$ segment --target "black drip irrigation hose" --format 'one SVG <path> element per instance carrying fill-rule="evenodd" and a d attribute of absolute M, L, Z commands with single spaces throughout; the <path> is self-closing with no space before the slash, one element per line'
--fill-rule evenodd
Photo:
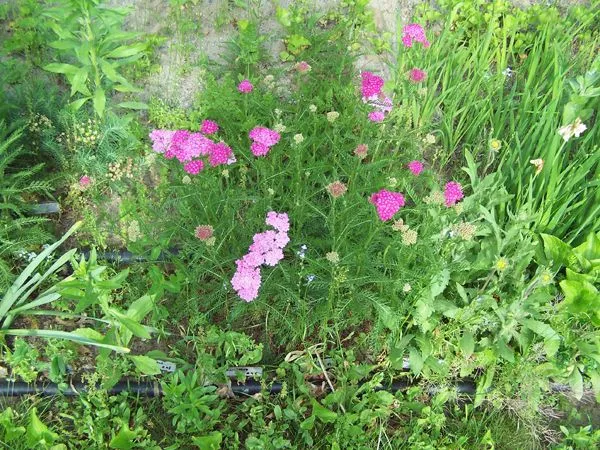
<path fill-rule="evenodd" d="M 31 384 L 23 382 L 18 382 L 2 379 L 0 383 L 0 397 L 15 397 L 27 395 L 37 395 L 48 396 L 61 395 L 69 397 L 74 397 L 86 393 L 89 389 L 89 385 L 81 382 L 72 383 L 66 387 L 62 388 L 56 383 Z M 158 397 L 162 395 L 162 387 L 159 382 L 125 380 L 119 382 L 114 386 L 106 391 L 109 395 L 113 395 L 125 392 L 148 397 Z M 272 394 L 279 394 L 282 390 L 282 383 L 274 383 L 264 388 L 259 381 L 249 380 L 244 383 L 232 383 L 230 389 L 234 396 L 249 396 L 265 392 Z M 392 393 L 405 390 L 416 385 L 407 381 L 399 381 L 388 385 L 375 387 L 374 391 L 387 391 Z M 475 395 L 476 384 L 470 380 L 463 380 L 454 384 L 457 394 Z M 434 394 L 439 390 L 435 388 L 429 390 L 430 394 Z M 102 390 L 98 385 L 97 389 Z"/>
<path fill-rule="evenodd" d="M 156 259 L 151 260 L 144 256 L 136 255 L 129 251 L 125 250 L 116 250 L 104 252 L 97 252 L 97 259 L 121 265 L 127 265 L 136 263 L 153 262 L 162 262 L 168 260 L 170 257 L 179 255 L 179 248 L 174 247 L 160 253 Z M 81 254 L 88 260 L 90 253 L 90 249 L 82 249 Z"/>

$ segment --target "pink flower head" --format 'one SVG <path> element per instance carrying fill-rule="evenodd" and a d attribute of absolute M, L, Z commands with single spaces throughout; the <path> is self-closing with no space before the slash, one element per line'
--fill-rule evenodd
<path fill-rule="evenodd" d="M 247 302 L 253 301 L 258 297 L 258 293 L 261 283 L 261 276 L 259 266 L 249 265 L 242 259 L 236 261 L 237 269 L 231 281 L 233 287 L 239 296 L 241 298 Z"/>
<path fill-rule="evenodd" d="M 375 205 L 380 220 L 386 221 L 392 218 L 400 208 L 405 205 L 405 199 L 402 193 L 389 191 L 382 188 L 378 193 L 372 194 L 369 200 L 371 203 Z"/>
<path fill-rule="evenodd" d="M 299 61 L 295 66 L 295 68 L 298 72 L 303 73 L 309 72 L 311 70 L 311 66 L 305 61 Z"/>
<path fill-rule="evenodd" d="M 206 134 L 209 135 L 215 133 L 219 130 L 219 127 L 217 123 L 211 120 L 203 120 L 200 131 L 202 134 Z"/>
<path fill-rule="evenodd" d="M 379 95 L 384 84 L 384 80 L 380 77 L 375 75 L 370 72 L 364 71 L 366 72 L 361 72 L 362 84 L 361 88 L 363 99 L 375 98 Z"/>
<path fill-rule="evenodd" d="M 256 127 L 249 132 L 249 137 L 254 141 L 264 145 L 270 147 L 278 143 L 280 139 L 280 134 L 273 130 L 269 129 L 265 127 Z"/>
<path fill-rule="evenodd" d="M 369 120 L 376 123 L 380 123 L 384 120 L 385 116 L 384 112 L 380 111 L 373 111 L 368 114 L 368 116 Z"/>
<path fill-rule="evenodd" d="M 430 44 L 426 37 L 425 32 L 422 26 L 418 24 L 407 24 L 403 29 L 402 41 L 405 47 L 412 47 L 414 41 L 422 44 L 424 48 L 429 48 Z"/>
<path fill-rule="evenodd" d="M 287 213 L 279 213 L 272 211 L 267 214 L 266 221 L 267 224 L 273 226 L 276 230 L 268 230 L 254 235 L 252 244 L 250 245 L 248 253 L 240 259 L 236 261 L 237 269 L 231 281 L 233 287 L 242 299 L 249 302 L 253 300 L 257 297 L 261 282 L 260 270 L 260 266 L 264 264 L 270 266 L 274 266 L 284 258 L 283 249 L 289 242 L 289 237 L 287 233 L 289 230 L 289 219 Z"/>
<path fill-rule="evenodd" d="M 412 68 L 409 73 L 409 77 L 410 81 L 414 83 L 418 83 L 422 81 L 426 78 L 426 72 L 417 68 Z"/>
<path fill-rule="evenodd" d="M 195 230 L 195 237 L 202 241 L 206 241 L 212 237 L 214 232 L 214 228 L 210 225 L 199 225 Z"/>
<path fill-rule="evenodd" d="M 197 175 L 199 172 L 203 170 L 204 166 L 204 164 L 202 160 L 196 160 L 186 163 L 183 169 L 188 173 L 193 175 Z"/>
<path fill-rule="evenodd" d="M 408 169 L 411 171 L 413 175 L 418 176 L 423 171 L 424 167 L 422 162 L 415 160 L 407 164 Z"/>
<path fill-rule="evenodd" d="M 171 141 L 175 131 L 158 129 L 154 129 L 149 135 L 149 136 L 153 143 L 152 147 L 155 152 L 160 153 L 165 153 L 171 144 Z"/>
<path fill-rule="evenodd" d="M 223 142 L 218 143 L 213 145 L 209 161 L 210 165 L 213 167 L 223 164 L 227 164 L 233 157 L 233 153 L 230 147 Z"/>
<path fill-rule="evenodd" d="M 360 144 L 355 148 L 354 153 L 358 158 L 362 160 L 362 159 L 366 158 L 368 151 L 368 145 L 364 144 Z"/>
<path fill-rule="evenodd" d="M 171 146 L 165 154 L 167 156 L 175 157 L 181 162 L 185 162 L 191 160 L 192 157 L 188 154 L 189 150 L 188 140 L 190 136 L 190 132 L 186 130 L 177 130 L 173 135 L 171 142 Z"/>
<path fill-rule="evenodd" d="M 83 189 L 85 189 L 90 186 L 91 182 L 91 178 L 89 176 L 85 175 L 79 179 L 79 186 Z"/>
<path fill-rule="evenodd" d="M 444 192 L 445 202 L 445 206 L 449 207 L 454 205 L 464 197 L 463 190 L 462 192 L 462 187 L 458 182 L 451 181 L 446 184 Z"/>
<path fill-rule="evenodd" d="M 206 155 L 211 154 L 214 145 L 214 142 L 200 133 L 190 133 L 185 142 L 177 147 L 177 158 L 182 162 L 187 162 L 202 155 Z"/>
<path fill-rule="evenodd" d="M 253 90 L 253 86 L 251 82 L 248 80 L 246 79 L 239 83 L 238 87 L 238 91 L 242 93 L 249 93 Z"/>
<path fill-rule="evenodd" d="M 266 224 L 271 226 L 281 233 L 287 233 L 289 230 L 289 218 L 287 213 L 279 213 L 272 211 L 267 214 L 266 220 Z"/>
<path fill-rule="evenodd" d="M 257 142 L 253 142 L 251 145 L 251 149 L 252 153 L 256 156 L 264 156 L 269 152 L 270 148 L 270 147 L 267 146 Z"/>

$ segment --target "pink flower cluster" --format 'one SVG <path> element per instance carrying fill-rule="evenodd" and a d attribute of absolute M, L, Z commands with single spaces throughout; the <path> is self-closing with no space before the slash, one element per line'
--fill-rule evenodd
<path fill-rule="evenodd" d="M 417 42 L 422 44 L 424 48 L 428 48 L 430 46 L 430 42 L 427 40 L 424 29 L 421 25 L 413 23 L 408 25 L 404 26 L 403 31 L 402 41 L 404 46 L 409 48 L 412 47 L 414 42 Z"/>
<path fill-rule="evenodd" d="M 204 120 L 202 123 L 200 132 L 203 134 L 208 135 L 215 133 L 219 130 L 219 127 L 217 123 L 211 120 Z"/>
<path fill-rule="evenodd" d="M 418 176 L 423 171 L 424 167 L 423 163 L 419 161 L 415 160 L 407 164 L 408 169 L 410 170 L 413 175 Z"/>
<path fill-rule="evenodd" d="M 426 72 L 422 70 L 417 68 L 412 68 L 409 73 L 409 77 L 410 81 L 414 83 L 418 83 L 426 79 Z"/>
<path fill-rule="evenodd" d="M 249 93 L 253 90 L 254 86 L 253 85 L 249 80 L 246 79 L 244 80 L 238 84 L 238 91 L 245 94 Z"/>
<path fill-rule="evenodd" d="M 384 79 L 370 72 L 366 71 L 365 72 L 361 72 L 362 84 L 361 88 L 363 100 L 377 99 L 381 93 L 384 83 Z"/>
<path fill-rule="evenodd" d="M 463 190 L 462 192 L 462 187 L 458 182 L 451 181 L 446 184 L 444 192 L 445 202 L 446 207 L 450 207 L 454 205 L 464 197 Z"/>
<path fill-rule="evenodd" d="M 361 90 L 363 102 L 367 103 L 375 109 L 368 114 L 369 121 L 379 123 L 383 121 L 385 117 L 385 114 L 391 111 L 393 104 L 392 100 L 384 94 L 382 90 L 384 83 L 384 79 L 369 72 L 361 72 L 362 83 L 361 86 Z"/>
<path fill-rule="evenodd" d="M 199 173 L 204 167 L 204 163 L 200 156 L 208 157 L 208 163 L 213 167 L 223 164 L 233 164 L 236 160 L 231 149 L 223 142 L 215 143 L 204 135 L 204 132 L 208 134 L 218 131 L 218 126 L 215 122 L 209 121 L 204 121 L 202 125 L 202 132 L 197 133 L 193 133 L 186 130 L 167 130 L 157 129 L 152 131 L 149 136 L 153 143 L 153 150 L 158 153 L 162 153 L 167 159 L 177 159 L 184 165 L 184 169 L 187 173 L 195 175 Z"/>
<path fill-rule="evenodd" d="M 402 193 L 390 191 L 383 189 L 378 192 L 371 195 L 369 199 L 370 202 L 375 205 L 380 220 L 385 221 L 389 220 L 397 213 L 399 209 L 405 205 L 405 199 Z"/>
<path fill-rule="evenodd" d="M 270 266 L 274 266 L 284 258 L 283 249 L 288 243 L 290 239 L 288 235 L 289 227 L 289 219 L 287 213 L 279 213 L 272 211 L 267 214 L 266 220 L 266 224 L 272 226 L 275 230 L 268 230 L 264 232 L 255 234 L 248 253 L 236 261 L 237 269 L 231 281 L 233 288 L 241 298 L 247 302 L 252 301 L 257 298 L 261 282 L 260 266 L 264 264 Z"/>
<path fill-rule="evenodd" d="M 271 147 L 279 142 L 281 135 L 275 131 L 265 127 L 256 127 L 249 132 L 249 138 L 253 141 L 251 145 L 251 149 L 252 153 L 256 156 L 265 156 L 269 151 Z"/>

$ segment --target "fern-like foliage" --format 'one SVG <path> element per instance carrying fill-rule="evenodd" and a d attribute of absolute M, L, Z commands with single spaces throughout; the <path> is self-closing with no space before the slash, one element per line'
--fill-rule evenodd
<path fill-rule="evenodd" d="M 52 236 L 44 230 L 42 225 L 46 220 L 42 218 L 25 217 L 32 196 L 41 194 L 50 195 L 51 183 L 39 178 L 43 164 L 27 167 L 26 155 L 22 148 L 17 145 L 21 134 L 20 130 L 8 134 L 5 123 L 0 122 L 0 291 L 4 290 L 12 279 L 12 272 L 19 262 L 14 258 L 18 253 L 47 241 Z"/>

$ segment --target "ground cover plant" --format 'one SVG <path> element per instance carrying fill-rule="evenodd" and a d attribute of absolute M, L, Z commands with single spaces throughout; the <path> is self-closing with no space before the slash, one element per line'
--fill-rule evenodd
<path fill-rule="evenodd" d="M 222 2 L 213 20 L 228 36 L 216 55 L 196 54 L 185 42 L 206 28 L 202 1 L 164 2 L 164 36 L 145 34 L 134 26 L 149 4 L 120 9 L 99 0 L 44 2 L 17 0 L 0 8 L 3 29 L 0 149 L 0 390 L 6 396 L 19 383 L 51 383 L 59 395 L 1 398 L 0 441 L 6 448 L 237 448 L 260 449 L 301 448 L 592 448 L 598 444 L 597 403 L 600 399 L 600 225 L 599 36 L 600 3 L 564 9 L 554 6 L 521 9 L 508 2 L 444 1 L 418 7 L 412 20 L 397 20 L 396 30 L 381 31 L 367 0 L 344 1 L 323 10 L 304 0 L 285 5 L 256 1 Z M 195 90 L 171 83 L 172 65 L 164 92 L 149 92 L 150 79 L 167 64 L 178 63 L 177 75 L 192 76 Z M 36 203 L 57 200 L 61 214 L 44 218 L 34 216 Z M 121 387 L 146 386 L 157 397 L 148 399 Z M 177 104 L 171 96 L 180 89 L 186 98 Z"/>

